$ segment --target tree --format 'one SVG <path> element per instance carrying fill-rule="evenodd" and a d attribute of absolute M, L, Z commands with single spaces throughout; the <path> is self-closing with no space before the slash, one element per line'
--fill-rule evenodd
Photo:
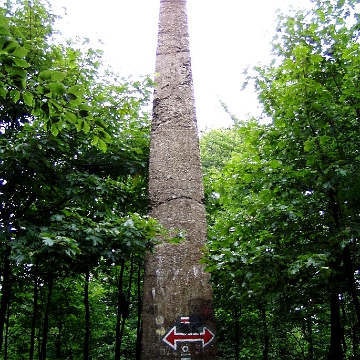
<path fill-rule="evenodd" d="M 273 41 L 274 61 L 268 66 L 257 68 L 254 78 L 265 112 L 273 121 L 266 126 L 257 122 L 239 123 L 232 129 L 242 137 L 236 152 L 222 170 L 221 177 L 215 183 L 214 191 L 220 195 L 219 201 L 221 205 L 215 225 L 211 231 L 210 270 L 215 274 L 225 268 L 232 277 L 234 293 L 241 288 L 240 303 L 259 307 L 259 311 L 266 315 L 269 339 L 263 334 L 263 358 L 277 357 L 344 359 L 358 356 L 358 335 L 347 321 L 347 317 L 359 318 L 359 262 L 358 215 L 359 193 L 358 130 L 359 114 L 357 78 L 359 70 L 358 19 L 355 8 L 355 1 L 316 1 L 313 10 L 307 13 L 299 12 L 279 18 L 278 35 Z M 297 340 L 285 350 L 277 339 L 280 323 L 289 325 L 285 335 Z M 326 355 L 323 350 L 324 343 L 328 343 Z"/>
<path fill-rule="evenodd" d="M 149 117 L 143 110 L 149 99 L 152 82 L 147 78 L 134 81 L 122 79 L 112 72 L 101 69 L 101 53 L 70 42 L 66 45 L 57 44 L 51 40 L 54 17 L 47 1 L 8 1 L 0 11 L 0 148 L 1 220 L 0 261 L 1 289 L 0 312 L 0 349 L 4 348 L 4 360 L 17 353 L 19 344 L 29 343 L 29 358 L 46 359 L 48 354 L 59 359 L 78 354 L 80 340 L 83 356 L 87 359 L 98 338 L 91 338 L 93 296 L 90 289 L 104 288 L 103 275 L 95 282 L 96 273 L 106 274 L 108 269 L 123 263 L 128 264 L 136 258 L 136 264 L 140 264 L 145 252 L 151 248 L 161 230 L 155 221 L 146 216 L 147 162 L 149 142 Z M 68 289 L 72 297 L 67 307 L 60 305 L 64 299 L 63 289 Z M 75 294 L 79 288 L 84 289 L 85 296 L 81 301 Z M 17 340 L 17 324 L 22 324 L 22 336 Z M 75 322 L 73 317 L 83 313 L 83 323 Z M 69 317 L 63 317 L 65 308 L 69 309 Z M 133 278 L 132 289 L 138 280 Z"/>

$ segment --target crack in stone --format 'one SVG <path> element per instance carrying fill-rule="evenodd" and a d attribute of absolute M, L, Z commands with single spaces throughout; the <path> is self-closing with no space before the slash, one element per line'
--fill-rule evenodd
<path fill-rule="evenodd" d="M 183 50 L 181 49 L 177 51 L 167 52 L 157 52 L 156 55 L 171 55 L 181 53 L 189 53 L 189 50 L 187 49 Z"/>
<path fill-rule="evenodd" d="M 199 201 L 198 201 L 191 197 L 185 196 L 180 196 L 169 199 L 164 200 L 166 201 L 157 202 L 153 201 L 150 203 L 149 204 L 148 209 L 151 210 L 155 208 L 157 208 L 165 204 L 168 204 L 174 201 L 183 199 L 188 200 L 189 200 L 200 205 L 204 205 L 205 203 L 205 199 L 203 198 Z"/>
<path fill-rule="evenodd" d="M 172 85 L 174 90 L 177 87 L 190 86 L 194 83 L 193 82 L 191 78 L 191 74 L 185 74 L 184 78 L 185 77 L 189 78 L 177 83 L 176 86 L 174 86 Z M 154 107 L 156 107 L 164 100 L 170 99 L 171 95 L 169 95 L 164 97 L 159 98 L 155 98 L 153 104 L 154 102 Z M 163 91 L 165 89 L 171 86 L 171 84 L 170 83 L 166 83 L 166 84 L 159 86 L 159 89 Z M 186 64 L 185 63 L 182 67 L 187 68 Z"/>

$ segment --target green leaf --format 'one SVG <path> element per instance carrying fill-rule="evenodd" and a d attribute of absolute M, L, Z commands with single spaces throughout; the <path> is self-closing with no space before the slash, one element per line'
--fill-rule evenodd
<path fill-rule="evenodd" d="M 77 85 L 74 85 L 70 87 L 67 92 L 69 93 L 67 94 L 73 94 L 78 97 L 82 95 L 83 91 L 83 88 L 81 86 Z"/>
<path fill-rule="evenodd" d="M 98 246 L 96 245 L 101 244 L 103 243 L 103 239 L 97 236 L 93 235 L 89 235 L 88 234 L 87 239 L 92 240 L 92 245 L 94 246 Z"/>
<path fill-rule="evenodd" d="M 8 53 L 10 53 L 14 52 L 17 48 L 19 46 L 17 42 L 10 40 L 12 41 L 8 41 L 3 44 L 3 46 L 2 50 Z"/>
<path fill-rule="evenodd" d="M 52 71 L 51 74 L 51 81 L 55 82 L 59 82 L 63 81 L 66 76 L 66 73 L 65 72 L 57 71 Z"/>
<path fill-rule="evenodd" d="M 314 54 L 313 56 L 312 54 L 311 61 L 314 63 L 318 63 L 323 61 L 323 57 L 322 56 L 318 54 Z"/>
<path fill-rule="evenodd" d="M 52 110 L 53 110 L 57 113 L 61 113 L 63 109 L 62 104 L 52 99 L 49 99 L 48 101 L 49 105 L 51 105 Z"/>
<path fill-rule="evenodd" d="M 88 121 L 84 120 L 83 129 L 84 133 L 89 133 L 90 129 L 90 125 Z"/>
<path fill-rule="evenodd" d="M 103 139 L 104 141 L 109 142 L 113 139 L 112 138 L 107 132 L 103 130 L 99 130 L 98 132 L 99 138 Z"/>
<path fill-rule="evenodd" d="M 32 106 L 33 104 L 33 94 L 31 92 L 27 91 L 26 91 L 23 96 L 24 98 L 24 103 L 29 106 Z"/>
<path fill-rule="evenodd" d="M 28 53 L 28 49 L 27 51 L 25 48 L 18 46 L 12 54 L 14 56 L 18 58 L 22 58 L 21 59 L 25 58 Z"/>
<path fill-rule="evenodd" d="M 59 131 L 58 127 L 56 123 L 52 123 L 51 128 L 51 133 L 56 137 L 59 133 Z"/>
<path fill-rule="evenodd" d="M 10 91 L 10 96 L 11 94 L 12 100 L 15 104 L 16 103 L 19 101 L 20 97 L 20 91 L 19 91 L 15 89 L 14 89 Z"/>
<path fill-rule="evenodd" d="M 16 87 L 22 90 L 24 90 L 26 87 L 26 81 L 23 77 L 23 79 L 14 79 L 14 81 L 13 82 Z"/>
<path fill-rule="evenodd" d="M 0 26 L 0 35 L 11 35 L 11 34 L 8 28 L 4 26 Z"/>
<path fill-rule="evenodd" d="M 79 132 L 83 129 L 84 125 L 84 120 L 82 119 L 78 119 L 76 126 L 75 124 L 77 131 L 78 132 Z"/>
<path fill-rule="evenodd" d="M 92 145 L 97 145 L 99 140 L 99 137 L 93 134 L 92 135 Z"/>
<path fill-rule="evenodd" d="M 106 141 L 104 141 L 101 139 L 99 139 L 98 142 L 98 148 L 104 152 L 106 152 L 107 148 L 107 146 L 105 142 Z"/>
<path fill-rule="evenodd" d="M 6 98 L 8 91 L 2 87 L 0 87 L 0 96 L 4 99 Z"/>
<path fill-rule="evenodd" d="M 45 81 L 49 80 L 51 79 L 52 71 L 50 70 L 45 70 L 41 72 L 40 72 L 39 76 L 38 76 L 40 80 Z"/>
<path fill-rule="evenodd" d="M 321 22 L 324 23 L 325 21 L 325 16 L 324 12 L 320 9 L 316 9 L 316 11 L 315 11 L 317 15 L 318 15 Z"/>
<path fill-rule="evenodd" d="M 45 86 L 40 85 L 38 86 L 37 86 L 35 90 L 40 94 L 44 95 L 45 94 L 49 93 L 51 91 Z"/>
<path fill-rule="evenodd" d="M 67 119 L 68 120 L 72 123 L 77 123 L 78 118 L 77 117 L 76 115 L 70 112 L 66 112 L 65 115 L 65 116 Z"/>
<path fill-rule="evenodd" d="M 25 80 L 27 76 L 27 71 L 21 68 L 18 68 L 14 67 L 11 73 L 12 76 L 17 79 Z"/>
<path fill-rule="evenodd" d="M 30 64 L 26 61 L 22 59 L 18 58 L 15 57 L 13 60 L 15 65 L 21 67 L 25 68 L 30 66 Z"/>
<path fill-rule="evenodd" d="M 68 93 L 64 95 L 65 100 L 68 102 L 73 101 L 71 100 L 76 100 L 77 98 L 77 96 L 71 93 Z"/>
<path fill-rule="evenodd" d="M 7 36 L 0 36 L 0 49 L 3 49 L 5 43 L 9 42 L 10 39 L 11 41 L 11 37 Z"/>
<path fill-rule="evenodd" d="M 61 83 L 49 83 L 48 85 L 51 91 L 56 94 L 61 96 L 65 94 L 66 93 L 66 89 L 64 85 Z"/>

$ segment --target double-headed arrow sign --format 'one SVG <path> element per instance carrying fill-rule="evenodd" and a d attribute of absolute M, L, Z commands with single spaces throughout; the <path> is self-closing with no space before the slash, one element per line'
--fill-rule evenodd
<path fill-rule="evenodd" d="M 165 335 L 162 340 L 168 345 L 176 351 L 178 342 L 201 342 L 203 348 L 204 348 L 211 343 L 215 336 L 209 329 L 204 326 L 202 332 L 198 333 L 178 333 L 176 330 L 176 326 L 173 326 Z"/>

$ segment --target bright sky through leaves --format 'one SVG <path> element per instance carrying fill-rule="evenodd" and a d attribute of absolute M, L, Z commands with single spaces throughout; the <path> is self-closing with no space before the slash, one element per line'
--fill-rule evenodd
<path fill-rule="evenodd" d="M 304 8 L 309 6 L 311 0 L 263 0 L 253 1 L 231 0 L 188 0 L 188 11 L 192 64 L 198 123 L 200 130 L 211 127 L 225 126 L 230 123 L 229 118 L 220 107 L 219 100 L 224 101 L 238 118 L 245 118 L 248 113 L 256 115 L 260 113 L 256 96 L 250 89 L 240 92 L 244 78 L 243 71 L 247 66 L 252 67 L 260 62 L 265 63 L 269 62 L 270 43 L 275 27 L 276 9 L 280 8 L 285 12 L 291 5 L 296 8 Z M 57 12 L 62 13 L 61 7 L 67 7 L 67 14 L 58 25 L 65 37 L 73 38 L 77 36 L 87 37 L 94 41 L 101 38 L 106 58 L 113 68 L 120 70 L 122 76 L 154 73 L 158 24 L 159 0 L 104 0 L 100 1 L 90 0 L 51 0 Z"/>

